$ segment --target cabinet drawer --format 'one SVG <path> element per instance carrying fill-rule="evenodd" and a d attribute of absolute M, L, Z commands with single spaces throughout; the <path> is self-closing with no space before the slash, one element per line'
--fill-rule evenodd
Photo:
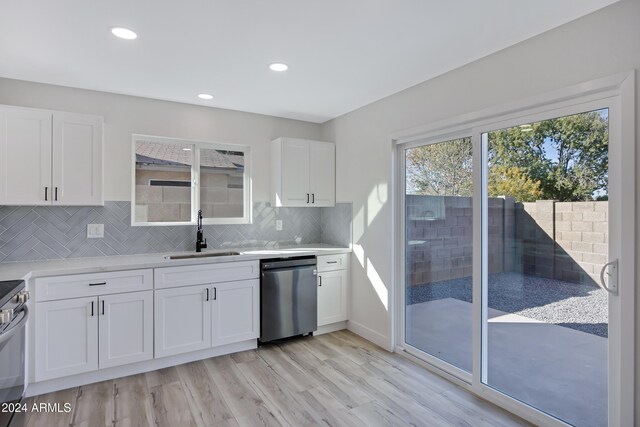
<path fill-rule="evenodd" d="M 317 256 L 317 268 L 318 272 L 346 269 L 349 255 L 348 252 L 344 254 L 326 255 Z"/>
<path fill-rule="evenodd" d="M 118 271 L 114 272 L 58 276 L 35 279 L 35 285 L 36 301 L 43 301 L 93 296 L 135 291 L 140 291 L 153 289 L 153 270 L 149 269 L 139 270 Z"/>
<path fill-rule="evenodd" d="M 259 277 L 259 261 L 242 261 L 236 262 L 173 267 L 155 268 L 154 285 L 156 289 L 205 284 L 251 279 Z"/>

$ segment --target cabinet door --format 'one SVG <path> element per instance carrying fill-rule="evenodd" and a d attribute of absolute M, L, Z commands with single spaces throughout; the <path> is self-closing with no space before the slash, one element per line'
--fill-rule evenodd
<path fill-rule="evenodd" d="M 155 352 L 155 357 L 162 357 L 209 348 L 211 347 L 211 301 L 207 301 L 207 290 L 211 285 L 193 286 L 156 290 L 154 298 Z"/>
<path fill-rule="evenodd" d="M 347 270 L 337 270 L 318 274 L 318 326 L 325 325 L 341 321 L 347 320 L 347 297 L 348 275 Z"/>
<path fill-rule="evenodd" d="M 53 112 L 53 204 L 64 205 L 103 205 L 103 175 L 102 150 L 103 126 L 101 117 L 69 113 L 63 113 Z"/>
<path fill-rule="evenodd" d="M 35 351 L 35 380 L 39 381 L 92 371 L 98 369 L 98 315 L 97 298 L 92 297 L 36 303 Z"/>
<path fill-rule="evenodd" d="M 313 206 L 335 206 L 335 145 L 330 143 L 316 142 L 310 142 L 309 179 L 309 189 Z"/>
<path fill-rule="evenodd" d="M 153 290 L 101 296 L 98 301 L 99 325 L 99 368 L 104 368 L 152 359 L 153 355 Z"/>
<path fill-rule="evenodd" d="M 282 206 L 306 206 L 310 205 L 309 175 L 309 142 L 304 140 L 283 138 L 282 143 Z"/>
<path fill-rule="evenodd" d="M 47 112 L 9 107 L 0 107 L 0 205 L 42 205 L 51 204 L 51 158 L 52 142 L 51 138 L 52 114 Z"/>
<path fill-rule="evenodd" d="M 212 346 L 218 346 L 258 338 L 260 333 L 259 326 L 259 307 L 260 303 L 259 290 L 259 279 L 253 279 L 217 284 L 212 288 L 213 303 L 212 308 L 213 317 L 212 322 L 213 333 L 212 338 Z"/>

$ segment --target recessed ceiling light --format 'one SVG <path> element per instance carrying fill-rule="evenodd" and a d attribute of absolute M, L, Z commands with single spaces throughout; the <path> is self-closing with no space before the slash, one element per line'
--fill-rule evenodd
<path fill-rule="evenodd" d="M 113 27 L 110 29 L 112 34 L 117 37 L 128 40 L 132 40 L 137 38 L 137 34 L 133 31 L 129 29 L 121 27 Z"/>
<path fill-rule="evenodd" d="M 288 69 L 288 65 L 287 65 L 283 63 L 273 63 L 269 65 L 269 68 L 273 71 L 275 71 L 280 72 L 285 71 Z"/>
<path fill-rule="evenodd" d="M 191 151 L 191 148 L 182 148 L 183 151 Z"/>
<path fill-rule="evenodd" d="M 209 100 L 213 99 L 213 96 L 209 94 L 203 93 L 199 94 L 198 93 L 198 97 L 205 100 Z"/>

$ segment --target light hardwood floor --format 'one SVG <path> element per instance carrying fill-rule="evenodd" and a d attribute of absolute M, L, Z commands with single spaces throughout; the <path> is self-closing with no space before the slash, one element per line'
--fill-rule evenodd
<path fill-rule="evenodd" d="M 389 353 L 347 330 L 330 334 L 294 340 L 254 350 L 205 360 L 142 374 L 70 389 L 31 398 L 27 403 L 71 403 L 73 409 L 67 414 L 29 413 L 26 426 L 84 426 L 89 427 L 112 426 L 291 426 L 318 425 L 341 426 L 511 426 L 529 425 L 521 420 L 395 354 Z"/>

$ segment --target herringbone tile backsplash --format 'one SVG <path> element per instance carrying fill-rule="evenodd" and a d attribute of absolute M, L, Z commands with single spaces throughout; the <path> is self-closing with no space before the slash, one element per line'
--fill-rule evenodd
<path fill-rule="evenodd" d="M 100 256 L 190 251 L 195 249 L 195 225 L 178 226 L 132 227 L 130 215 L 131 211 L 130 202 L 106 201 L 104 207 L 26 207 L 0 206 L 0 262 L 29 261 Z M 326 243 L 347 247 L 351 241 L 351 203 L 338 203 L 334 208 L 272 208 L 269 203 L 258 202 L 253 205 L 253 223 L 245 225 L 208 225 L 203 228 L 210 248 L 275 247 L 283 245 Z M 104 238 L 90 239 L 86 237 L 87 224 L 104 223 Z M 275 219 L 283 219 L 284 231 L 275 231 Z"/>

